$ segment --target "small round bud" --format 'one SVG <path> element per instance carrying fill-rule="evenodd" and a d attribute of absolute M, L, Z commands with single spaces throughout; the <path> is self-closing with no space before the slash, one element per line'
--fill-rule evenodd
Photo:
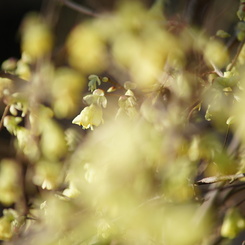
<path fill-rule="evenodd" d="M 116 87 L 113 86 L 111 87 L 106 91 L 109 93 L 116 91 Z"/>
<path fill-rule="evenodd" d="M 103 77 L 102 80 L 104 82 L 108 82 L 109 80 L 109 78 L 107 77 Z"/>
<path fill-rule="evenodd" d="M 230 34 L 222 30 L 218 30 L 216 33 L 216 37 L 217 36 L 221 38 L 226 38 L 230 37 Z"/>
<path fill-rule="evenodd" d="M 2 70 L 8 71 L 12 71 L 16 69 L 17 64 L 17 60 L 15 58 L 11 58 L 6 60 L 2 63 Z"/>

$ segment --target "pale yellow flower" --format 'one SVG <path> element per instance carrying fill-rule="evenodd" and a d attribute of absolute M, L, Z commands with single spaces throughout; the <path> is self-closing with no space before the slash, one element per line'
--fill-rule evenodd
<path fill-rule="evenodd" d="M 78 116 L 73 119 L 72 123 L 81 126 L 86 129 L 91 128 L 93 131 L 93 126 L 99 126 L 102 122 L 103 124 L 103 114 L 102 109 L 100 106 L 93 104 L 91 104 L 91 105 L 84 108 Z"/>

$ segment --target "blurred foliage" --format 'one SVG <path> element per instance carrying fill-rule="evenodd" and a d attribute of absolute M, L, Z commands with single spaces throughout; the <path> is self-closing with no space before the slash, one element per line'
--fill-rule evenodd
<path fill-rule="evenodd" d="M 244 198 L 238 200 L 234 193 L 243 196 L 244 181 L 239 174 L 244 172 L 245 121 L 244 38 L 244 0 L 239 3 L 233 19 L 233 29 L 222 30 L 218 28 L 214 35 L 210 35 L 204 28 L 193 26 L 179 16 L 170 18 L 165 12 L 168 4 L 163 1 L 156 1 L 150 9 L 139 1 L 120 1 L 115 9 L 104 13 L 85 12 L 91 16 L 73 25 L 61 47 L 55 33 L 56 24 L 50 16 L 57 19 L 62 18 L 61 11 L 57 15 L 55 7 L 49 9 L 48 13 L 29 13 L 20 26 L 22 56 L 18 59 L 11 57 L 2 63 L 0 78 L 1 119 L 0 130 L 5 130 L 10 135 L 14 154 L 10 158 L 0 157 L 0 201 L 4 211 L 0 220 L 0 239 L 9 244 L 65 245 L 70 244 L 99 245 L 140 244 L 195 245 L 230 244 L 245 228 Z M 83 12 L 84 8 L 74 4 L 73 11 Z M 207 184 L 211 188 L 203 188 L 196 183 Z M 211 176 L 207 182 L 197 180 Z M 236 48 L 231 50 L 231 40 Z M 51 1 L 58 6 L 59 1 Z"/>

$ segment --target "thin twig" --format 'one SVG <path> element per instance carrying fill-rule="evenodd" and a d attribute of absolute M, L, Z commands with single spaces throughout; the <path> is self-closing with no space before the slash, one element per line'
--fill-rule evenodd
<path fill-rule="evenodd" d="M 220 77 L 224 77 L 224 75 L 222 71 L 218 69 L 216 65 L 211 61 L 210 62 L 211 64 L 214 69 L 213 73 L 214 72 L 215 73 Z"/>
<path fill-rule="evenodd" d="M 207 194 L 205 196 L 204 200 L 205 200 L 202 204 L 197 210 L 196 214 L 195 215 L 195 221 L 198 226 L 205 218 L 209 212 L 213 205 L 217 199 L 218 194 L 219 192 L 219 188 L 223 186 L 224 184 L 224 182 L 219 182 L 221 183 L 215 183 L 215 189 L 213 190 L 209 190 Z"/>
<path fill-rule="evenodd" d="M 203 103 L 199 100 L 201 99 L 199 99 L 193 103 L 190 108 L 190 110 L 187 117 L 187 120 L 190 121 L 192 116 L 193 112 L 197 110 L 198 111 L 200 111 L 201 107 L 201 103 Z"/>
<path fill-rule="evenodd" d="M 240 187 L 244 187 L 245 183 L 245 182 L 240 182 L 236 184 L 232 184 L 226 185 L 221 188 L 218 189 L 221 191 L 228 189 Z"/>
<path fill-rule="evenodd" d="M 240 136 L 241 129 L 238 129 L 233 136 L 232 140 L 231 141 L 227 147 L 227 152 L 231 157 L 234 154 L 236 149 L 237 149 L 240 144 L 240 139 L 239 134 Z"/>
<path fill-rule="evenodd" d="M 0 77 L 3 78 L 7 78 L 16 82 L 27 82 L 27 80 L 25 80 L 15 75 L 4 71 L 0 71 Z"/>
<path fill-rule="evenodd" d="M 235 56 L 234 57 L 230 65 L 228 66 L 227 71 L 231 71 L 232 69 L 235 65 L 240 54 L 243 47 L 245 41 L 242 41 L 239 45 Z"/>
<path fill-rule="evenodd" d="M 226 146 L 228 141 L 228 137 L 230 132 L 230 125 L 228 125 L 227 128 L 224 141 L 223 145 L 223 149 L 225 149 Z"/>
<path fill-rule="evenodd" d="M 10 106 L 11 105 L 7 105 L 4 110 L 3 114 L 0 121 L 0 132 L 2 128 L 3 127 L 3 123 L 4 119 L 8 113 Z"/>
<path fill-rule="evenodd" d="M 68 0 L 60 0 L 60 2 L 61 2 L 66 6 L 80 13 L 91 16 L 95 17 L 99 17 L 101 15 L 97 13 L 92 10 L 78 4 Z"/>
<path fill-rule="evenodd" d="M 211 184 L 224 181 L 234 182 L 234 181 L 245 177 L 245 173 L 241 173 L 239 174 L 231 175 L 219 176 L 215 176 L 204 178 L 196 182 L 197 185 L 207 184 Z"/>

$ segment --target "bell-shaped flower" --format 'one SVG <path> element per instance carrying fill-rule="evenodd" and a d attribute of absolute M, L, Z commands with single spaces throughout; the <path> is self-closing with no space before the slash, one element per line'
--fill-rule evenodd
<path fill-rule="evenodd" d="M 118 101 L 119 109 L 117 113 L 116 118 L 120 116 L 119 115 L 125 114 L 131 118 L 134 118 L 136 116 L 137 112 L 136 107 L 135 109 L 136 103 L 136 99 L 132 90 L 127 90 L 125 94 L 125 95 L 120 96 L 119 100 Z"/>
<path fill-rule="evenodd" d="M 94 90 L 93 94 L 90 94 L 83 97 L 83 100 L 89 105 L 93 104 L 97 104 L 99 106 L 103 106 L 101 107 L 106 108 L 107 104 L 107 100 L 105 96 L 104 91 L 101 89 L 98 89 Z"/>
<path fill-rule="evenodd" d="M 86 107 L 82 110 L 80 114 L 73 119 L 72 123 L 81 126 L 85 129 L 91 128 L 91 130 L 93 130 L 93 126 L 99 126 L 102 122 L 103 124 L 103 114 L 101 106 L 93 104 L 90 104 L 92 105 Z"/>

